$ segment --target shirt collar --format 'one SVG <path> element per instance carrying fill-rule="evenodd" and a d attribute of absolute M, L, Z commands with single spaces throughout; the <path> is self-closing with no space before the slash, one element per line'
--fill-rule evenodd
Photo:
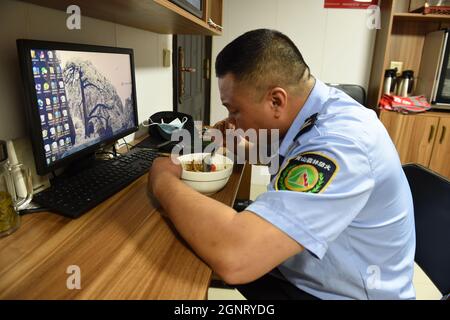
<path fill-rule="evenodd" d="M 315 83 L 313 88 L 309 96 L 293 122 L 287 133 L 284 137 L 279 149 L 279 154 L 284 157 L 287 155 L 289 148 L 292 144 L 296 135 L 300 131 L 302 126 L 307 118 L 311 117 L 315 113 L 319 113 L 321 110 L 325 101 L 328 99 L 329 93 L 329 87 L 319 80 L 315 78 Z"/>

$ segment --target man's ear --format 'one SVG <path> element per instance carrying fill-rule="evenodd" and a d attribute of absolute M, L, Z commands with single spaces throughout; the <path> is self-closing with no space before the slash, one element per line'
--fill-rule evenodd
<path fill-rule="evenodd" d="M 286 109 L 288 96 L 286 90 L 280 87 L 275 87 L 270 90 L 268 94 L 268 99 L 270 100 L 271 106 L 273 109 L 274 115 L 276 119 L 280 118 L 282 113 L 284 113 Z"/>

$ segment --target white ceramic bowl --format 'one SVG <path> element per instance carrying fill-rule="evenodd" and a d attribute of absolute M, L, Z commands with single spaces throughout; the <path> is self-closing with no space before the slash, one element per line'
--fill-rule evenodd
<path fill-rule="evenodd" d="M 227 157 L 219 154 L 215 154 L 212 159 L 212 163 L 216 166 L 216 172 L 199 172 L 187 171 L 183 168 L 181 177 L 183 181 L 194 189 L 204 194 L 210 195 L 222 189 L 228 181 L 233 169 L 233 161 Z M 201 162 L 204 157 L 208 155 L 208 153 L 197 153 L 180 156 L 178 159 L 182 164 L 194 160 L 197 162 Z"/>

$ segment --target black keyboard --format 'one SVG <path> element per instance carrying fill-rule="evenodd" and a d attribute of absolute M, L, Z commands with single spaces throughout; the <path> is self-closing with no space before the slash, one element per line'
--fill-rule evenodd
<path fill-rule="evenodd" d="M 147 173 L 153 161 L 158 155 L 157 151 L 146 149 L 135 148 L 127 153 L 117 158 L 99 163 L 94 166 L 68 178 L 55 178 L 51 187 L 34 195 L 33 202 L 45 207 L 52 211 L 71 218 L 76 218 L 96 206 L 122 189 L 141 176 Z"/>

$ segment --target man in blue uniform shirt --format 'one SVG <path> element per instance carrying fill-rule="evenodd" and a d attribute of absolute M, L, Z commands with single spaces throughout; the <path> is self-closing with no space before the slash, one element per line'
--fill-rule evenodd
<path fill-rule="evenodd" d="M 261 29 L 246 33 L 229 44 L 218 56 L 216 66 L 222 102 L 229 112 L 229 118 L 220 125 L 244 129 L 278 129 L 282 140 L 279 150 L 280 169 L 273 177 L 267 192 L 258 197 L 246 210 L 237 214 L 234 210 L 189 188 L 180 181 L 180 167 L 166 159 L 154 161 L 149 177 L 149 189 L 159 201 L 178 230 L 191 246 L 226 282 L 236 285 L 247 298 L 340 299 L 414 299 L 415 293 L 412 283 L 415 247 L 413 207 L 410 190 L 395 149 L 386 131 L 372 110 L 365 108 L 339 90 L 331 88 L 312 76 L 298 49 L 288 37 L 276 31 Z"/>

